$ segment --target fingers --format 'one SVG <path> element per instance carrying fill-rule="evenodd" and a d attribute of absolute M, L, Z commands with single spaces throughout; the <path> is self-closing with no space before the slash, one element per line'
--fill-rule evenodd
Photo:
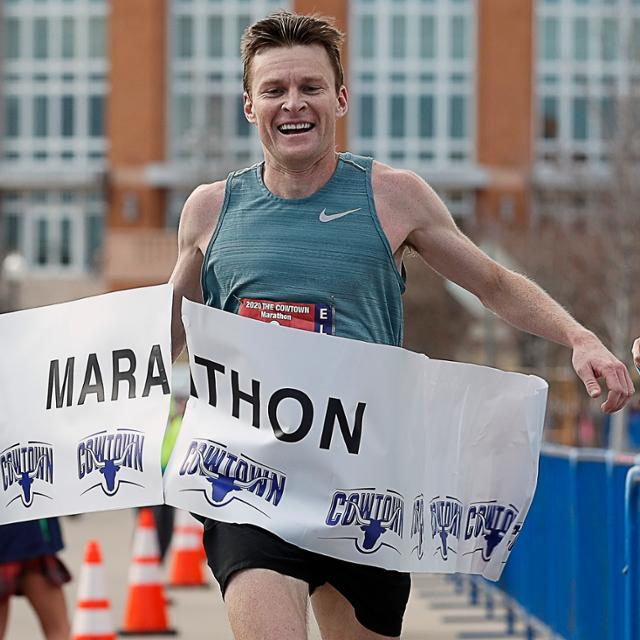
<path fill-rule="evenodd" d="M 591 368 L 587 368 L 589 369 L 583 371 L 581 370 L 577 371 L 578 374 L 585 386 L 586 390 L 588 394 L 591 398 L 598 398 L 601 394 L 601 389 L 599 384 Z"/>
<path fill-rule="evenodd" d="M 606 385 L 609 391 L 605 402 L 601 405 L 601 409 L 606 413 L 612 413 L 621 409 L 626 403 L 633 393 L 633 386 L 626 368 L 620 362 L 619 364 L 608 367 L 604 373 L 604 377 Z"/>
<path fill-rule="evenodd" d="M 633 356 L 635 365 L 640 374 L 640 337 L 634 341 L 632 349 Z"/>

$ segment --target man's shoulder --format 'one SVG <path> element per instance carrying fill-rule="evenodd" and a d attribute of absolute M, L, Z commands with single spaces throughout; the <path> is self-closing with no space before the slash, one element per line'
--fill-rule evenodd
<path fill-rule="evenodd" d="M 193 208 L 199 208 L 203 206 L 210 208 L 213 204 L 217 203 L 221 204 L 224 199 L 226 184 L 226 179 L 205 184 L 201 184 L 192 191 L 187 200 L 186 204 Z"/>
<path fill-rule="evenodd" d="M 202 184 L 195 188 L 185 202 L 180 219 L 180 231 L 183 238 L 192 244 L 199 243 L 210 234 L 218 218 L 224 202 L 226 180 L 206 184 Z"/>
<path fill-rule="evenodd" d="M 411 198 L 423 193 L 429 188 L 425 180 L 413 171 L 406 169 L 398 169 L 374 160 L 372 167 L 372 188 L 374 196 L 382 198 L 388 197 L 399 198 Z"/>

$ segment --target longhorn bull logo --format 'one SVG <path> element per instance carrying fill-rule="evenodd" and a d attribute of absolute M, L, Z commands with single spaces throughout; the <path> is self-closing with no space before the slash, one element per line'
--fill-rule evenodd
<path fill-rule="evenodd" d="M 207 497 L 214 506 L 221 506 L 227 503 L 225 500 L 229 494 L 236 491 L 251 490 L 259 484 L 265 482 L 264 477 L 258 477 L 247 481 L 243 481 L 226 474 L 214 471 L 207 468 L 201 449 L 196 451 L 198 458 L 198 466 L 200 473 L 211 484 L 211 494 Z"/>
<path fill-rule="evenodd" d="M 467 553 L 481 552 L 483 560 L 489 561 L 494 551 L 506 535 L 517 516 L 518 511 L 513 505 L 505 506 L 493 501 L 486 503 L 477 503 L 470 506 L 467 515 L 465 531 L 465 539 L 475 538 L 485 540 L 483 545 Z M 517 535 L 517 531 L 512 532 Z"/>
<path fill-rule="evenodd" d="M 386 535 L 384 543 L 381 538 L 390 531 L 401 539 L 403 534 L 404 498 L 395 491 L 376 492 L 374 489 L 360 489 L 346 491 L 340 490 L 334 493 L 325 522 L 330 527 L 358 527 L 363 535 L 327 536 L 319 539 L 344 539 L 353 540 L 358 551 L 365 554 L 375 553 L 383 546 L 399 551 L 391 542 L 395 539 Z"/>
<path fill-rule="evenodd" d="M 87 477 L 97 479 L 99 473 L 102 477 L 96 482 L 84 490 L 81 495 L 100 487 L 105 495 L 109 497 L 115 496 L 123 484 L 138 486 L 144 486 L 130 480 L 131 473 L 143 472 L 144 433 L 135 430 L 121 428 L 114 431 L 102 431 L 90 435 L 79 442 L 77 449 L 78 471 L 78 479 L 82 480 Z"/>
<path fill-rule="evenodd" d="M 377 550 L 379 546 L 376 546 L 381 537 L 393 524 L 401 514 L 402 510 L 402 505 L 397 506 L 396 508 L 388 518 L 376 518 L 366 517 L 356 503 L 350 503 L 355 511 L 355 522 L 364 533 L 364 539 L 360 548 L 359 541 L 356 541 L 356 545 L 361 552 L 370 553 Z"/>
<path fill-rule="evenodd" d="M 439 496 L 430 501 L 431 527 L 432 538 L 439 537 L 439 542 L 433 555 L 439 555 L 444 561 L 448 560 L 450 556 L 450 552 L 456 553 L 455 546 L 451 547 L 449 543 L 450 537 L 457 540 L 460 532 L 460 521 L 462 517 L 462 504 L 457 498 L 450 496 L 441 497 Z"/>
<path fill-rule="evenodd" d="M 102 461 L 98 460 L 95 453 L 92 449 L 88 448 L 86 450 L 90 457 L 94 466 L 104 478 L 104 482 L 103 489 L 107 496 L 114 496 L 118 491 L 120 482 L 117 478 L 117 474 L 121 469 L 127 455 L 131 451 L 135 444 L 132 440 L 125 448 L 121 455 L 117 458 L 109 458 L 105 457 Z"/>
<path fill-rule="evenodd" d="M 28 508 L 33 504 L 34 494 L 32 486 L 40 471 L 42 463 L 47 460 L 47 455 L 43 453 L 38 459 L 33 469 L 29 471 L 21 471 L 16 469 L 14 461 L 10 456 L 8 461 L 12 474 L 11 484 L 17 482 L 21 489 L 21 493 L 20 497 L 24 506 Z"/>

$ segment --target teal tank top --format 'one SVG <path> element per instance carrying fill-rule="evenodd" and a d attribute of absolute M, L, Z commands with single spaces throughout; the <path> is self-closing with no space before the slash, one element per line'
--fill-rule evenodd
<path fill-rule="evenodd" d="M 369 342 L 401 346 L 403 333 L 402 293 L 405 289 L 404 276 L 397 269 L 388 240 L 382 229 L 375 209 L 371 184 L 372 159 L 346 153 L 340 154 L 336 169 L 330 180 L 311 196 L 301 199 L 283 199 L 269 192 L 262 179 L 263 162 L 230 174 L 227 180 L 223 205 L 204 257 L 201 278 L 204 301 L 209 306 L 275 323 L 314 330 Z"/>

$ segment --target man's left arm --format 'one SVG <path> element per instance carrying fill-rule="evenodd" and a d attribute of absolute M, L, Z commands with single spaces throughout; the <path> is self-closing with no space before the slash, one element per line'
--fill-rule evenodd
<path fill-rule="evenodd" d="M 602 393 L 597 379 L 603 378 L 608 389 L 608 396 L 601 406 L 603 411 L 610 413 L 621 409 L 633 393 L 633 385 L 626 367 L 610 353 L 596 336 L 581 325 L 540 287 L 524 276 L 499 265 L 476 246 L 458 229 L 446 207 L 431 188 L 419 177 L 409 172 L 397 172 L 392 189 L 397 193 L 402 215 L 410 220 L 410 230 L 406 240 L 407 245 L 414 248 L 435 271 L 476 295 L 486 307 L 517 328 L 569 347 L 573 350 L 572 364 L 591 397 L 597 397 Z"/>

